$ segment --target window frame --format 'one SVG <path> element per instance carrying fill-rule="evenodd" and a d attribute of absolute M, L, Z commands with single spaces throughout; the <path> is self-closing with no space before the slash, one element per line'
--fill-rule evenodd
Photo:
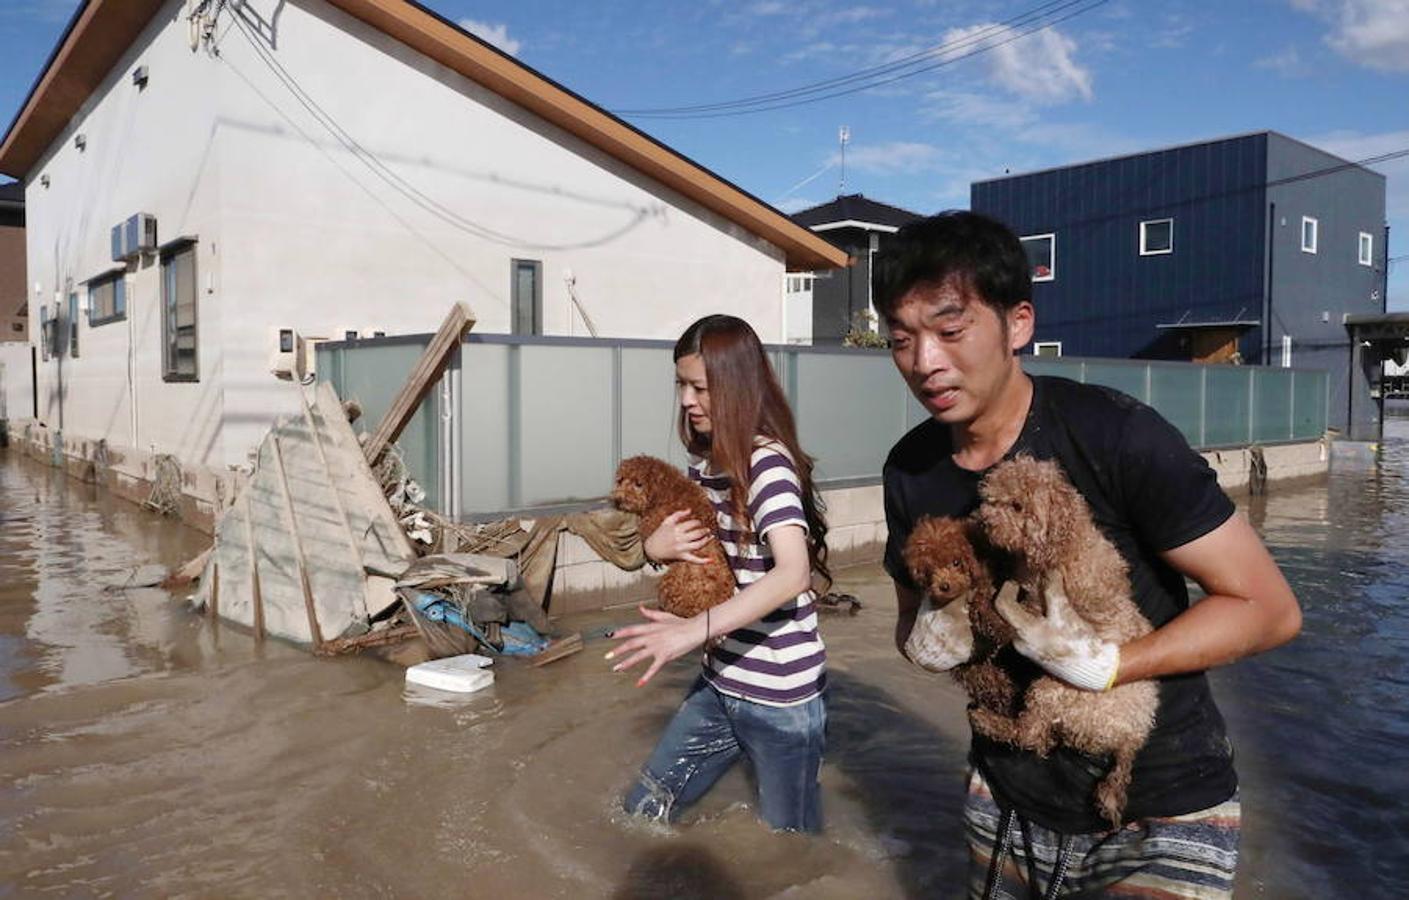
<path fill-rule="evenodd" d="M 544 335 L 543 296 L 543 261 L 523 258 L 512 258 L 510 269 L 510 333 L 516 335 L 539 336 Z M 532 304 L 531 315 L 532 323 L 531 330 L 527 332 L 520 330 L 520 305 L 523 301 L 519 294 L 519 273 L 522 266 L 532 267 L 534 274 L 533 297 L 527 300 Z"/>
<path fill-rule="evenodd" d="M 1319 218 L 1303 215 L 1301 222 L 1301 229 L 1299 238 L 1300 248 L 1303 253 L 1317 254 L 1319 243 Z M 1311 226 L 1311 239 L 1309 247 L 1307 240 L 1307 228 L 1308 222 Z"/>
<path fill-rule="evenodd" d="M 87 319 L 90 328 L 126 320 L 127 316 L 126 295 L 127 291 L 126 280 L 126 266 L 108 270 L 91 278 L 85 283 L 88 298 Z M 114 301 L 112 305 L 113 312 L 105 317 L 97 315 L 98 306 L 96 291 L 109 284 L 113 285 Z M 120 292 L 121 306 L 119 311 L 117 300 Z"/>
<path fill-rule="evenodd" d="M 1033 357 L 1059 358 L 1063 356 L 1063 341 L 1034 341 L 1032 353 Z M 1056 353 L 1052 355 L 1040 353 L 1043 348 L 1056 348 Z"/>
<path fill-rule="evenodd" d="M 1174 217 L 1166 217 L 1161 219 L 1144 220 L 1139 223 L 1138 235 L 1139 239 L 1139 256 L 1173 255 L 1175 242 L 1174 227 Z M 1163 224 L 1168 222 L 1169 230 L 1169 240 L 1168 247 L 1164 249 L 1149 249 L 1148 242 L 1148 226 Z"/>
<path fill-rule="evenodd" d="M 1056 235 L 1054 231 L 1048 233 L 1037 233 L 1020 236 L 1019 240 L 1024 245 L 1025 254 L 1028 241 L 1046 240 L 1050 242 L 1048 274 L 1044 276 L 1037 275 L 1035 266 L 1029 266 L 1032 283 L 1043 283 L 1055 281 L 1056 277 Z"/>
<path fill-rule="evenodd" d="M 198 242 L 195 238 L 183 238 L 159 247 L 160 268 L 162 380 L 169 383 L 191 383 L 200 381 L 199 327 L 200 323 L 199 308 L 200 293 L 197 250 Z M 174 259 L 187 252 L 191 254 L 191 328 L 193 336 L 193 345 L 191 349 L 192 373 L 175 371 L 173 336 L 169 329 L 172 313 L 169 280 L 176 277 L 167 273 Z M 175 327 L 180 330 L 179 322 Z"/>
<path fill-rule="evenodd" d="M 1374 253 L 1374 234 L 1361 231 L 1359 233 L 1357 247 L 1357 258 L 1359 265 L 1367 267 L 1373 267 Z"/>

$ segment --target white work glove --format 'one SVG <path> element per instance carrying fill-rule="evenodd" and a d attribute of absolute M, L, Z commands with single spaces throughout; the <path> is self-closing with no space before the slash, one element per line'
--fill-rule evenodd
<path fill-rule="evenodd" d="M 924 599 L 904 648 L 906 657 L 924 669 L 934 672 L 944 672 L 970 660 L 973 652 L 974 638 L 967 611 L 967 599 L 961 597 L 948 603 L 944 607 L 935 609 L 928 598 Z"/>
<path fill-rule="evenodd" d="M 1114 684 L 1120 665 L 1119 645 L 1098 637 L 1090 625 L 1073 610 L 1058 578 L 1054 578 L 1044 588 L 1046 616 L 1038 616 L 1029 612 L 1017 602 L 1018 586 L 1012 582 L 1006 582 L 995 601 L 997 610 L 1017 632 L 1012 644 L 1019 653 L 1035 662 L 1051 675 L 1079 689 L 1098 692 L 1107 690 Z"/>

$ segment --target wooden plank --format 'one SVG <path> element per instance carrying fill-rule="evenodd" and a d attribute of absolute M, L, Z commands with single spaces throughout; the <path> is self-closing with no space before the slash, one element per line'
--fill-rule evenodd
<path fill-rule="evenodd" d="M 585 647 L 581 633 L 574 633 L 559 640 L 554 641 L 532 658 L 532 666 L 537 667 L 543 666 L 581 651 Z"/>
<path fill-rule="evenodd" d="M 356 637 L 335 639 L 324 643 L 318 651 L 319 655 L 329 656 L 345 654 L 388 645 L 406 642 L 421 637 L 421 631 L 414 625 L 406 625 L 386 628 Z"/>
<path fill-rule="evenodd" d="M 265 636 L 264 608 L 257 562 L 257 553 L 250 500 L 250 495 L 253 485 L 252 480 L 242 494 L 244 523 L 245 523 L 253 606 L 253 619 L 252 626 L 257 641 L 262 641 Z"/>
<path fill-rule="evenodd" d="M 448 364 L 453 353 L 460 345 L 463 334 L 475 325 L 475 318 L 465 304 L 456 302 L 449 313 L 366 445 L 365 454 L 369 463 L 375 464 L 388 446 L 395 441 L 412 417 L 423 399 L 433 387 Z"/>
<path fill-rule="evenodd" d="M 308 574 L 308 567 L 299 533 L 296 515 L 284 465 L 279 436 L 277 431 L 270 435 L 278 483 L 283 502 L 286 526 L 291 540 L 307 615 L 312 644 L 316 653 L 322 647 L 323 641 L 317 617 L 311 585 Z"/>
<path fill-rule="evenodd" d="M 327 475 L 328 482 L 332 489 L 337 516 L 344 537 L 356 562 L 358 573 L 364 580 L 363 588 L 364 592 L 362 614 L 364 619 L 369 618 L 372 612 L 366 602 L 365 561 L 361 544 L 355 537 L 342 496 L 342 488 L 332 466 L 311 407 L 304 392 L 300 387 L 298 391 L 306 423 L 319 459 Z"/>

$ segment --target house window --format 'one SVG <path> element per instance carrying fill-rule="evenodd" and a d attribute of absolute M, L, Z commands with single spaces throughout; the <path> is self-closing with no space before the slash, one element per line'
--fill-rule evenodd
<path fill-rule="evenodd" d="M 1360 232 L 1358 246 L 1358 261 L 1361 266 L 1373 266 L 1373 237 L 1370 233 Z"/>
<path fill-rule="evenodd" d="M 196 243 L 186 241 L 180 245 L 163 251 L 161 256 L 162 280 L 162 307 L 163 377 L 165 381 L 198 381 Z"/>
<path fill-rule="evenodd" d="M 1062 342 L 1058 341 L 1052 342 L 1035 342 L 1033 348 L 1033 355 L 1041 357 L 1062 357 Z"/>
<path fill-rule="evenodd" d="M 1281 348 L 1281 366 L 1285 368 L 1290 368 L 1292 364 L 1292 336 L 1284 334 L 1282 337 Z"/>
<path fill-rule="evenodd" d="M 511 263 L 511 333 L 518 335 L 542 335 L 542 287 L 541 283 L 542 261 L 514 259 Z"/>
<path fill-rule="evenodd" d="M 89 302 L 88 317 L 90 327 L 101 325 L 126 318 L 125 297 L 125 279 L 121 271 L 101 276 L 88 282 L 88 292 Z"/>
<path fill-rule="evenodd" d="M 68 298 L 66 328 L 68 340 L 68 352 L 71 357 L 75 358 L 79 357 L 79 295 L 77 291 L 70 291 Z"/>
<path fill-rule="evenodd" d="M 1301 233 L 1301 251 L 1308 253 L 1317 254 L 1319 221 L 1315 218 L 1304 216 L 1302 220 Z"/>
<path fill-rule="evenodd" d="M 1145 221 L 1140 223 L 1139 252 L 1141 256 L 1171 254 L 1173 250 L 1173 218 Z"/>
<path fill-rule="evenodd" d="M 1034 282 L 1052 281 L 1055 277 L 1055 235 L 1050 233 L 1023 237 L 1021 240 L 1028 257 Z"/>

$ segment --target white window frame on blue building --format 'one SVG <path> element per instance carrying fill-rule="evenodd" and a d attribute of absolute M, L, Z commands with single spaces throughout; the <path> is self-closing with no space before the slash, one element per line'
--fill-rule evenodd
<path fill-rule="evenodd" d="M 1302 252 L 1313 254 L 1318 253 L 1319 233 L 1319 221 L 1316 217 L 1303 216 L 1301 221 L 1300 246 Z M 1308 243 L 1308 225 L 1310 225 L 1310 240 Z"/>
<path fill-rule="evenodd" d="M 1033 265 L 1032 282 L 1037 283 L 1054 281 L 1056 273 L 1056 258 L 1055 233 L 1042 233 L 1022 236 L 1020 239 L 1026 252 L 1030 243 L 1044 240 L 1048 241 L 1048 272 L 1045 276 L 1037 274 L 1037 265 Z M 1031 263 L 1032 257 L 1029 252 L 1028 257 Z"/>
<path fill-rule="evenodd" d="M 1368 267 L 1373 267 L 1373 235 L 1363 231 L 1359 232 L 1358 243 L 1358 261 L 1360 265 Z"/>
<path fill-rule="evenodd" d="M 1168 255 L 1174 253 L 1174 221 L 1172 217 L 1141 221 L 1139 225 L 1139 255 L 1143 256 L 1160 255 Z M 1150 247 L 1150 226 L 1168 224 L 1168 240 L 1166 247 Z"/>

